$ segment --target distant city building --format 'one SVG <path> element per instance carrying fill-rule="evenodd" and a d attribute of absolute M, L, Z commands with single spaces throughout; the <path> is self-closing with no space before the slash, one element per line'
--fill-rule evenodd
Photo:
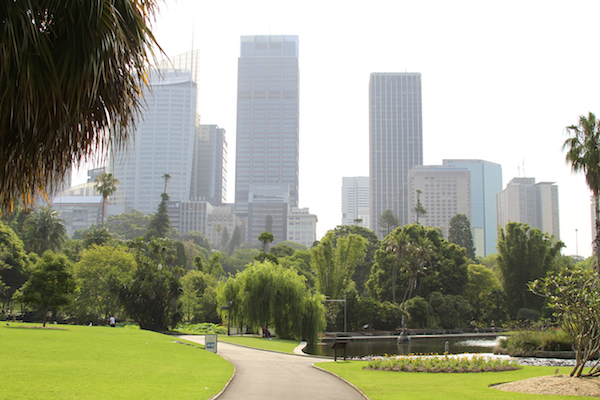
<path fill-rule="evenodd" d="M 457 214 L 465 214 L 471 221 L 471 180 L 470 171 L 466 168 L 446 166 L 417 166 L 408 172 L 408 180 L 410 184 L 410 212 L 408 224 L 416 222 L 416 214 L 413 210 L 417 204 L 417 190 L 421 190 L 420 200 L 423 207 L 426 211 L 425 215 L 418 217 L 421 225 L 441 228 L 444 237 L 448 239 L 450 220 Z"/>
<path fill-rule="evenodd" d="M 176 229 L 179 233 L 198 232 L 206 232 L 208 215 L 212 210 L 212 205 L 205 201 L 167 201 L 167 210 L 172 227 Z"/>
<path fill-rule="evenodd" d="M 535 183 L 535 178 L 513 178 L 507 185 L 505 189 L 496 196 L 497 200 L 497 224 L 503 228 L 510 222 L 516 222 L 528 224 L 532 228 L 538 228 L 544 232 L 555 236 L 556 240 L 560 240 L 558 186 L 552 182 L 545 182 Z"/>
<path fill-rule="evenodd" d="M 208 219 L 206 232 L 202 232 L 213 248 L 218 248 L 221 242 L 223 229 L 227 229 L 229 236 L 233 235 L 236 226 L 240 226 L 241 240 L 242 243 L 247 241 L 246 236 L 246 226 L 245 219 L 240 219 L 234 212 L 234 208 L 232 204 L 226 204 L 228 205 L 215 206 L 208 215 Z"/>
<path fill-rule="evenodd" d="M 285 203 L 292 207 L 298 207 L 299 177 L 299 97 L 298 36 L 288 35 L 242 36 L 240 56 L 238 60 L 238 73 L 236 151 L 235 196 L 236 212 L 244 215 L 251 212 L 249 204 L 252 200 L 249 196 L 252 184 L 269 185 L 285 184 L 289 191 L 289 197 Z M 285 240 L 286 220 L 287 209 L 280 203 L 273 227 L 277 229 L 276 240 Z M 264 225 L 264 221 L 255 221 L 248 215 L 248 240 L 254 242 L 256 230 L 261 230 L 256 236 L 264 231 L 259 229 L 259 225 Z M 257 213 L 255 202 L 254 215 L 261 219 L 263 214 Z"/>
<path fill-rule="evenodd" d="M 60 214 L 60 218 L 64 220 L 67 236 L 72 237 L 74 232 L 76 231 L 90 228 L 93 224 L 100 225 L 102 217 L 102 196 L 97 195 L 93 196 L 60 196 L 53 199 L 51 207 Z"/>
<path fill-rule="evenodd" d="M 92 169 L 88 169 L 87 174 L 88 174 L 87 183 L 95 183 L 96 177 L 103 174 L 106 172 L 106 168 L 103 166 L 96 168 Z"/>
<path fill-rule="evenodd" d="M 372 73 L 370 78 L 369 93 L 370 196 L 370 227 L 382 237 L 378 224 L 380 215 L 389 208 L 399 217 L 401 225 L 407 224 L 410 219 L 410 199 L 412 195 L 408 180 L 409 170 L 423 163 L 421 73 Z"/>
<path fill-rule="evenodd" d="M 316 240 L 316 227 L 318 220 L 317 216 L 310 213 L 308 208 L 292 208 L 287 217 L 287 233 L 288 235 L 287 240 L 304 245 L 308 248 L 310 248 Z"/>
<path fill-rule="evenodd" d="M 490 254 L 496 253 L 497 232 L 496 213 L 496 195 L 502 191 L 502 169 L 500 164 L 482 160 L 470 159 L 448 159 L 443 161 L 443 165 L 465 168 L 469 169 L 471 178 L 471 224 L 476 256 L 485 257 Z"/>
<path fill-rule="evenodd" d="M 342 177 L 342 225 L 357 225 L 369 228 L 369 204 L 370 200 L 369 193 L 369 177 Z"/>
<path fill-rule="evenodd" d="M 226 200 L 227 174 L 227 144 L 225 130 L 220 128 L 216 125 L 200 125 L 197 129 L 194 151 L 190 198 L 193 200 L 205 200 L 214 206 L 223 204 Z"/>
<path fill-rule="evenodd" d="M 274 235 L 274 244 L 282 241 L 287 240 L 287 218 L 290 207 L 289 201 L 290 195 L 290 190 L 287 184 L 268 184 L 252 183 L 250 187 L 248 207 L 248 214 L 247 241 L 254 244 L 262 232 L 267 231 Z"/>
<path fill-rule="evenodd" d="M 144 90 L 145 104 L 140 117 L 136 122 L 136 129 L 125 149 L 115 151 L 108 168 L 120 182 L 118 189 L 114 196 L 114 203 L 146 213 L 155 213 L 165 187 L 165 181 L 162 177 L 166 174 L 170 175 L 167 188 L 171 201 L 189 201 L 190 197 L 193 157 L 197 121 L 196 106 L 196 83 L 194 79 L 196 66 L 193 59 L 198 57 L 197 52 L 172 58 L 173 66 L 159 70 L 150 76 L 149 88 Z M 188 58 L 189 68 L 180 68 L 184 63 L 177 62 Z"/>

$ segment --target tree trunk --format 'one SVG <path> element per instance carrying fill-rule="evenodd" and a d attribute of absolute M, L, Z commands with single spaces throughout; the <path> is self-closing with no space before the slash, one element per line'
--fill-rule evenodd
<path fill-rule="evenodd" d="M 596 270 L 600 275 L 600 217 L 599 219 L 600 213 L 600 193 L 594 193 L 595 223 L 595 237 L 593 241 L 593 247 L 596 258 Z"/>

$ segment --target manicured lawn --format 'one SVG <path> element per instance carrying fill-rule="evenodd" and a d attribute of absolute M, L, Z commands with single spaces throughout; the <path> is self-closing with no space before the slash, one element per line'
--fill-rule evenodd
<path fill-rule="evenodd" d="M 271 339 L 266 339 L 259 336 L 240 336 L 234 335 L 230 336 L 224 335 L 219 335 L 217 340 L 232 343 L 260 349 L 275 351 L 286 353 L 293 354 L 293 349 L 301 343 L 293 340 Z"/>
<path fill-rule="evenodd" d="M 0 381 L 0 399 L 125 399 L 181 399 L 186 398 L 207 399 L 221 391 L 233 373 L 233 366 L 218 356 L 200 348 L 174 343 L 175 338 L 154 332 L 135 329 L 56 325 L 43 329 L 37 324 L 10 323 L 9 327 L 3 322 L 0 328 L 0 369 L 2 377 Z"/>
<path fill-rule="evenodd" d="M 553 375 L 557 367 L 525 367 L 521 370 L 515 371 L 475 373 L 420 373 L 364 370 L 367 361 L 349 361 L 333 363 L 317 363 L 319 367 L 326 369 L 344 378 L 359 388 L 372 400 L 386 400 L 409 399 L 413 400 L 426 399 L 462 400 L 473 399 L 579 399 L 582 397 L 572 396 L 544 396 L 505 392 L 487 387 L 491 384 L 520 380 L 538 376 Z M 559 368 L 559 374 L 568 374 L 572 368 Z"/>

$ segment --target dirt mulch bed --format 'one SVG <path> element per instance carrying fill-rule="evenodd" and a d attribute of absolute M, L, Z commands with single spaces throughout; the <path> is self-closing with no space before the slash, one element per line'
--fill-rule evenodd
<path fill-rule="evenodd" d="M 550 376 L 537 377 L 519 381 L 499 384 L 491 386 L 492 388 L 506 391 L 533 394 L 551 395 L 574 396 L 600 397 L 600 377 L 571 378 L 567 375 L 556 375 Z"/>

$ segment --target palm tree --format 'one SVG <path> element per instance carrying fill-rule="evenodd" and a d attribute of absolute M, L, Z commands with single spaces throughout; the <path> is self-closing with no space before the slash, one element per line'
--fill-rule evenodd
<path fill-rule="evenodd" d="M 167 188 L 168 182 L 171 178 L 171 175 L 167 173 L 165 173 L 161 178 L 165 180 L 165 184 L 163 193 L 165 193 L 167 192 Z"/>
<path fill-rule="evenodd" d="M 97 245 L 99 246 L 112 240 L 112 236 L 111 235 L 106 228 L 101 228 L 99 229 L 94 225 L 91 230 L 87 233 L 85 235 L 83 239 L 83 245 L 86 249 L 93 245 Z"/>
<path fill-rule="evenodd" d="M 0 13 L 0 134 L 0 164 L 10 168 L 0 168 L 0 207 L 6 210 L 11 209 L 15 202 L 29 206 L 37 193 L 48 193 L 60 183 L 73 164 L 78 165 L 88 160 L 92 155 L 101 153 L 112 147 L 124 146 L 131 135 L 135 118 L 142 104 L 142 91 L 147 84 L 147 67 L 154 56 L 155 39 L 149 27 L 156 14 L 158 0 L 123 0 L 69 1 L 37 0 L 33 1 L 3 1 Z"/>
<path fill-rule="evenodd" d="M 64 220 L 60 219 L 57 211 L 47 207 L 41 207 L 36 211 L 32 212 L 27 218 L 24 225 L 24 229 L 26 233 L 26 241 L 29 249 L 41 256 L 46 250 L 58 251 L 66 239 L 66 229 L 64 224 Z"/>
<path fill-rule="evenodd" d="M 593 194 L 594 200 L 596 220 L 595 224 L 596 234 L 593 243 L 596 256 L 596 269 L 600 274 L 600 196 L 600 121 L 597 120 L 594 114 L 590 112 L 587 118 L 584 116 L 579 116 L 579 124 L 568 126 L 566 129 L 570 137 L 563 143 L 563 150 L 566 150 L 566 162 L 571 164 L 573 173 L 583 172 L 585 174 L 586 182 Z"/>
<path fill-rule="evenodd" d="M 403 303 L 411 298 L 413 290 L 417 288 L 417 284 L 419 275 L 425 275 L 427 262 L 431 263 L 431 259 L 435 253 L 435 249 L 433 244 L 429 238 L 422 236 L 418 236 L 416 240 L 409 244 L 410 261 L 405 264 L 405 271 L 410 275 L 408 286 L 403 299 Z"/>
<path fill-rule="evenodd" d="M 396 304 L 396 283 L 398 270 L 402 269 L 407 257 L 410 243 L 410 237 L 405 230 L 396 230 L 387 235 L 383 242 L 386 252 L 395 254 L 395 262 L 392 271 L 392 302 Z"/>
<path fill-rule="evenodd" d="M 94 186 L 97 192 L 101 194 L 103 199 L 102 206 L 102 227 L 104 223 L 105 213 L 105 207 L 106 199 L 110 196 L 116 192 L 118 184 L 121 183 L 114 176 L 112 173 L 102 173 L 96 177 Z"/>

